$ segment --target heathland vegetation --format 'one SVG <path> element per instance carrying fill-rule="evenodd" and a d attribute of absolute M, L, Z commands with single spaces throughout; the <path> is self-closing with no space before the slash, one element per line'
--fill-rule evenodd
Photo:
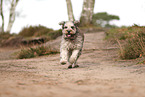
<path fill-rule="evenodd" d="M 109 15 L 107 12 L 93 13 L 94 8 L 95 0 L 87 0 L 83 2 L 83 6 L 82 11 L 80 18 L 80 28 L 84 29 L 95 28 L 95 32 L 97 28 L 98 28 L 103 30 L 106 31 L 106 39 L 118 44 L 119 48 L 119 55 L 121 59 L 134 59 L 136 58 L 145 56 L 145 27 L 136 25 L 129 27 L 118 27 L 115 25 L 111 25 L 110 21 L 111 22 L 113 20 L 118 20 L 120 19 L 119 16 L 113 15 L 109 13 Z M 17 34 L 10 34 L 10 31 L 4 31 L 4 20 L 2 23 L 2 29 L 0 35 L 0 47 L 22 47 L 27 46 L 27 48 L 27 49 L 22 48 L 22 49 L 19 53 L 18 58 L 29 58 L 42 55 L 49 54 L 53 53 L 53 49 L 50 47 L 40 46 L 33 48 L 30 46 L 38 45 L 39 45 L 53 39 L 56 39 L 57 37 L 62 35 L 61 30 L 54 30 L 50 28 L 45 27 L 41 25 L 35 26 L 29 26 L 25 27 Z M 72 5 L 70 0 L 66 0 L 67 3 L 68 17 L 69 20 L 75 20 L 75 18 L 73 12 Z M 4 3 L 1 3 L 1 15 L 3 21 L 4 19 L 3 11 L 3 7 L 2 4 Z M 17 2 L 11 2 L 14 3 L 16 6 L 19 0 L 15 1 Z M 10 6 L 13 8 L 14 12 L 15 10 L 14 6 Z M 10 22 L 12 25 L 14 21 L 10 21 Z M 13 13 L 13 17 L 14 15 L 15 17 L 15 13 Z M 54 53 L 56 53 L 56 50 L 54 50 Z M 30 47 L 28 48 L 29 45 Z M 2 1 L 4 0 L 0 0 Z"/>
<path fill-rule="evenodd" d="M 110 29 L 110 30 L 106 32 L 106 39 L 108 39 L 117 43 L 118 44 L 120 49 L 119 50 L 119 54 L 120 58 L 125 59 L 134 59 L 140 57 L 145 56 L 145 27 L 143 26 L 133 25 L 135 26 L 128 27 L 116 28 Z"/>

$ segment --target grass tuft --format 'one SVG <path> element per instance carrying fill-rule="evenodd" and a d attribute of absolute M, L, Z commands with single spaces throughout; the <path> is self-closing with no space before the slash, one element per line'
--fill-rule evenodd
<path fill-rule="evenodd" d="M 22 59 L 33 58 L 39 56 L 48 55 L 52 54 L 56 54 L 59 53 L 56 49 L 49 47 L 43 46 L 40 46 L 36 47 L 31 48 L 33 47 L 26 48 L 24 49 L 25 48 L 21 49 L 22 50 L 18 53 L 17 57 L 18 59 Z"/>
<path fill-rule="evenodd" d="M 139 26 L 131 26 L 133 27 L 128 27 L 122 28 L 112 29 L 106 33 L 107 35 L 106 39 L 110 39 L 117 42 L 118 43 L 120 48 L 119 53 L 120 58 L 125 59 L 133 59 L 137 58 L 141 56 L 145 56 L 145 27 L 141 26 L 143 27 Z"/>

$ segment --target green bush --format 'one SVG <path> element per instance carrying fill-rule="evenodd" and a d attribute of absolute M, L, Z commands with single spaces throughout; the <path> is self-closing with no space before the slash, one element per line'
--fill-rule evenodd
<path fill-rule="evenodd" d="M 55 54 L 59 52 L 53 48 L 44 46 L 40 46 L 36 47 L 32 48 L 32 47 L 25 49 L 20 49 L 22 50 L 18 53 L 17 58 L 20 59 L 33 58 L 34 57 L 46 55 Z"/>

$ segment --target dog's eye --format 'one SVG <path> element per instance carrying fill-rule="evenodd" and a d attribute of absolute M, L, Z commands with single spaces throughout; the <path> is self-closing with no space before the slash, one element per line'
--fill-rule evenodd
<path fill-rule="evenodd" d="M 71 26 L 72 29 L 74 29 L 74 26 Z"/>
<path fill-rule="evenodd" d="M 64 29 L 67 29 L 67 26 L 65 26 Z"/>

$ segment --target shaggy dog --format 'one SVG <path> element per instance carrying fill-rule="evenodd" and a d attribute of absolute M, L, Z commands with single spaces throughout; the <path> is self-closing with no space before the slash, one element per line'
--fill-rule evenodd
<path fill-rule="evenodd" d="M 82 49 L 84 40 L 84 34 L 80 32 L 80 29 L 79 31 L 78 26 L 79 22 L 77 21 L 71 22 L 73 21 L 69 21 L 65 22 L 61 22 L 60 25 L 62 25 L 62 34 L 63 32 L 62 39 L 60 49 L 60 63 L 63 65 L 67 63 L 69 64 L 68 68 L 75 68 L 80 66 L 76 64 L 77 60 L 81 54 Z"/>

